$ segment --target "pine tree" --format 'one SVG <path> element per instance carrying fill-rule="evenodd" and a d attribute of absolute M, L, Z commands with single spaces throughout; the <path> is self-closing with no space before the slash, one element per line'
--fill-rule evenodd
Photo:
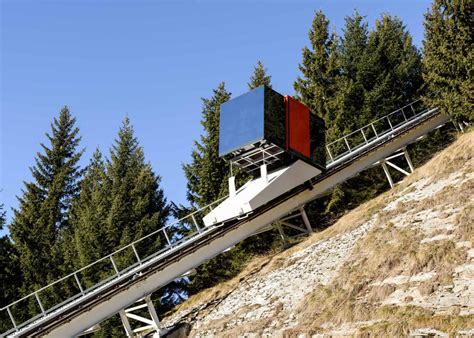
<path fill-rule="evenodd" d="M 19 254 L 19 265 L 23 274 L 23 282 L 22 287 L 23 293 L 28 293 L 56 279 L 60 275 L 63 259 L 61 251 L 61 232 L 69 226 L 69 213 L 71 201 L 77 194 L 79 189 L 78 182 L 83 172 L 78 168 L 78 163 L 83 151 L 76 150 L 80 140 L 78 134 L 79 130 L 75 125 L 76 119 L 71 116 L 68 108 L 64 107 L 60 112 L 59 117 L 55 118 L 51 126 L 51 134 L 46 134 L 50 145 L 41 144 L 44 153 L 37 153 L 36 164 L 30 169 L 33 177 L 33 182 L 25 182 L 25 188 L 22 196 L 18 198 L 20 207 L 14 211 L 13 221 L 9 228 L 17 250 Z"/>
<path fill-rule="evenodd" d="M 473 71 L 474 55 L 473 41 L 474 31 L 474 7 L 472 1 L 462 0 L 434 0 L 430 10 L 425 15 L 425 38 L 423 42 L 424 52 L 423 67 L 423 76 L 431 94 L 425 97 L 426 102 L 431 106 L 439 107 L 445 113 L 453 116 L 459 121 L 463 120 L 467 122 L 474 121 L 473 105 L 474 87 Z"/>
<path fill-rule="evenodd" d="M 250 90 L 252 90 L 260 86 L 265 85 L 270 88 L 272 87 L 271 84 L 271 76 L 266 74 L 266 70 L 260 60 L 259 60 L 255 66 L 254 67 L 254 71 L 252 75 L 248 84 L 249 91 Z"/>
<path fill-rule="evenodd" d="M 321 11 L 315 13 L 309 36 L 311 48 L 303 47 L 303 58 L 299 68 L 303 77 L 298 77 L 294 84 L 294 87 L 300 100 L 309 107 L 311 111 L 328 121 L 332 119 L 331 101 L 336 91 L 336 80 L 339 71 L 338 62 L 338 54 L 337 37 L 335 33 L 329 35 L 329 21 Z"/>
<path fill-rule="evenodd" d="M 18 298 L 17 285 L 19 280 L 21 280 L 21 274 L 18 265 L 18 258 L 17 253 L 10 239 L 7 235 L 0 237 L 0 287 L 2 291 L 0 294 L 0 303 L 2 307 L 10 303 Z M 4 332 L 10 329 L 13 325 L 8 317 L 7 313 L 4 310 L 0 317 L 0 332 Z M 0 204 L 0 232 L 6 224 L 6 218 L 3 204 Z"/>

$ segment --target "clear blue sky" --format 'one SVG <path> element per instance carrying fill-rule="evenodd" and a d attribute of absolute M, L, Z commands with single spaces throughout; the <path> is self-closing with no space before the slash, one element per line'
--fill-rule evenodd
<path fill-rule="evenodd" d="M 0 171 L 0 202 L 4 203 L 10 220 L 24 181 L 31 178 L 28 167 L 34 164 L 34 158 L 53 118 L 63 105 L 68 105 L 78 121 L 82 138 L 81 146 L 86 148 L 82 163 L 86 164 L 96 145 L 106 154 L 126 113 L 130 118 L 152 168 L 163 177 L 162 185 L 169 200 L 185 203 L 186 184 L 180 163 L 189 161 L 193 142 L 200 134 L 201 97 L 209 97 L 219 81 L 225 81 L 228 88 L 235 96 L 246 92 L 248 79 L 257 60 L 261 59 L 271 75 L 274 88 L 285 95 L 294 93 L 292 85 L 298 73 L 298 64 L 301 59 L 301 48 L 308 43 L 307 33 L 315 10 L 322 9 L 340 33 L 345 15 L 350 15 L 355 8 L 368 19 L 370 27 L 382 12 L 400 16 L 420 47 L 423 36 L 423 15 L 431 1 L 402 0 L 384 1 L 269 1 L 136 1 L 0 0 L 1 8 Z"/>

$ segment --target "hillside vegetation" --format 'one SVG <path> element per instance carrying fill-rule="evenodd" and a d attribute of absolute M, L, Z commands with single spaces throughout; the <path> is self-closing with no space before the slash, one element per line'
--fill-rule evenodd
<path fill-rule="evenodd" d="M 474 131 L 463 135 L 454 143 L 389 191 L 348 213 L 338 220 L 335 225 L 280 253 L 256 258 L 235 278 L 193 296 L 164 321 L 165 325 L 188 322 L 192 336 L 238 336 L 249 334 L 253 336 L 288 336 L 329 334 L 335 336 L 360 335 L 445 335 L 474 336 L 474 221 Z"/>

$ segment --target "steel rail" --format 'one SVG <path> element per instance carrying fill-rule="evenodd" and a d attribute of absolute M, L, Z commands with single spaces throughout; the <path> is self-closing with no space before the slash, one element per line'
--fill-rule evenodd
<path fill-rule="evenodd" d="M 144 261 L 138 255 L 135 246 L 142 241 L 163 231 L 168 241 L 168 245 L 157 252 L 161 253 L 172 248 L 172 243 L 170 243 L 165 230 L 183 222 L 189 218 L 193 219 L 195 215 L 209 208 L 228 197 L 225 196 L 203 207 L 148 234 L 91 263 L 55 281 L 45 286 L 40 288 L 21 298 L 12 302 L 4 307 L 0 308 L 0 311 L 7 311 L 14 326 L 18 329 L 25 325 L 31 321 L 37 319 L 38 316 L 33 317 L 26 321 L 20 324 L 16 323 L 10 309 L 17 304 L 34 296 L 41 310 L 41 315 L 44 316 L 53 310 L 57 308 L 58 305 L 63 305 L 64 302 L 51 307 L 46 309 L 43 306 L 38 294 L 43 291 L 50 289 L 53 286 L 70 278 L 74 277 L 75 281 L 79 288 L 81 295 L 85 295 L 99 286 L 106 280 L 102 280 L 85 291 L 80 283 L 77 274 L 86 270 L 104 261 L 110 260 L 115 271 L 119 275 L 123 270 L 127 270 L 136 263 L 130 265 L 121 271 L 118 271 L 115 261 L 113 260 L 113 256 L 127 249 L 132 248 L 139 264 Z M 197 229 L 197 231 L 191 234 L 200 233 L 200 228 L 196 223 L 192 222 Z M 76 294 L 66 300 L 78 298 Z M 177 242 L 181 241 L 183 239 L 179 239 Z M 146 259 L 150 257 L 145 257 Z"/>
<path fill-rule="evenodd" d="M 327 179 L 369 155 L 370 153 L 386 146 L 391 142 L 395 142 L 398 137 L 406 133 L 420 125 L 426 123 L 437 115 L 437 111 L 432 112 L 434 113 L 421 117 L 416 123 L 412 123 L 404 128 L 398 128 L 392 137 L 386 137 L 370 147 L 363 150 L 358 155 L 340 162 L 331 166 L 326 172 L 295 188 L 263 206 L 258 209 L 244 221 L 239 221 L 235 219 L 227 221 L 219 226 L 208 229 L 205 236 L 201 236 L 191 243 L 184 243 L 183 247 L 173 253 L 175 255 L 169 258 L 156 260 L 150 264 L 136 277 L 131 275 L 125 276 L 114 284 L 110 285 L 94 298 L 89 299 L 75 305 L 75 308 L 71 308 L 61 315 L 61 322 L 71 320 L 79 312 L 85 311 L 121 292 L 132 287 L 135 284 L 145 279 L 149 276 L 180 260 L 204 246 L 206 246 L 218 238 L 261 215 L 294 197 L 306 191 L 311 190 L 313 186 Z M 46 334 L 55 327 L 60 326 L 60 323 L 54 318 L 50 318 L 34 331 L 19 332 L 20 336 L 26 336 L 32 334 Z"/>
<path fill-rule="evenodd" d="M 86 297 L 91 292 L 96 290 L 111 280 L 102 280 L 85 291 L 78 280 L 77 274 L 101 262 L 109 260 L 115 265 L 113 260 L 113 256 L 129 248 L 133 250 L 138 261 L 129 265 L 124 269 L 120 271 L 114 265 L 114 269 L 117 273 L 114 279 L 120 278 L 138 265 L 142 266 L 151 259 L 170 252 L 175 244 L 175 248 L 183 246 L 197 236 L 203 234 L 203 230 L 212 230 L 200 228 L 195 220 L 195 216 L 203 211 L 226 198 L 224 197 L 179 219 L 136 240 L 106 256 L 79 269 L 21 298 L 0 309 L 0 311 L 7 311 L 13 324 L 13 330 L 9 330 L 8 333 L 19 330 L 23 327 L 38 319 L 46 316 L 51 312 L 68 303 L 77 300 L 78 297 Z M 20 324 L 16 323 L 10 311 L 11 307 L 16 304 L 33 296 L 38 300 L 38 293 L 47 289 L 73 276 L 81 292 L 69 298 L 64 302 L 47 309 L 44 309 L 40 300 L 38 302 L 42 311 L 40 315 L 34 317 Z M 169 243 L 164 249 L 159 250 L 155 253 L 141 259 L 136 251 L 135 245 L 146 239 L 163 231 L 166 237 L 166 230 L 188 219 L 191 218 L 190 224 L 194 224 L 197 230 L 185 237 L 173 243 Z M 407 107 L 413 108 L 413 104 L 419 101 L 418 100 L 378 119 L 370 124 L 351 133 L 338 140 L 340 140 L 365 128 L 375 122 L 382 120 L 387 117 L 398 112 Z M 397 125 L 395 129 L 391 127 L 392 132 L 402 126 L 407 126 L 418 117 L 418 118 L 426 112 L 426 110 L 421 113 L 416 114 L 410 119 L 405 119 L 404 123 Z M 339 160 L 348 156 L 344 153 L 334 158 L 335 159 L 329 164 L 328 173 L 333 172 L 331 167 L 335 167 Z M 355 159 L 360 151 L 360 146 L 356 146 L 352 151 L 350 155 Z M 381 134 L 369 143 L 383 139 L 390 135 L 386 132 Z M 225 222 L 236 221 L 234 218 Z M 326 173 L 318 176 L 325 177 Z M 337 140 L 329 144 L 339 141 Z"/>
<path fill-rule="evenodd" d="M 372 121 L 364 126 L 349 133 L 325 145 L 325 148 L 329 156 L 329 159 L 326 163 L 327 165 L 338 160 L 341 157 L 348 153 L 354 152 L 354 150 L 361 146 L 379 138 L 392 131 L 396 128 L 414 119 L 428 110 L 426 108 L 420 112 L 416 112 L 414 105 L 419 102 L 422 102 L 420 98 L 394 111 Z M 340 154 L 336 155 L 330 151 L 330 147 L 342 143 L 349 150 Z M 360 134 L 363 138 L 363 142 L 352 147 L 349 145 L 348 138 L 355 135 Z M 393 127 L 390 117 L 400 112 L 405 120 Z M 387 120 L 390 127 L 382 131 L 376 129 L 375 125 L 379 122 L 383 121 Z M 373 138 L 367 139 L 367 136 L 363 130 L 372 129 L 375 135 Z M 413 116 L 407 118 L 404 109 L 410 107 L 413 114 Z"/>

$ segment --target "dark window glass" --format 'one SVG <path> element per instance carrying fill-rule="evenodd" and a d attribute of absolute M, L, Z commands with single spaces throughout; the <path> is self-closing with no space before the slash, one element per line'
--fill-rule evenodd
<path fill-rule="evenodd" d="M 273 143 L 282 148 L 286 148 L 285 114 L 286 116 L 285 109 L 284 97 L 280 94 L 273 90 L 269 88 L 265 88 L 265 139 L 270 142 Z"/>
<path fill-rule="evenodd" d="M 219 153 L 220 157 L 248 145 L 263 139 L 264 129 L 264 87 L 262 86 L 250 92 L 233 99 L 221 105 L 220 118 Z"/>
<path fill-rule="evenodd" d="M 324 120 L 320 118 L 314 114 L 310 112 L 310 139 L 311 159 L 313 162 L 323 168 L 325 168 L 326 161 L 325 140 L 325 125 Z"/>

